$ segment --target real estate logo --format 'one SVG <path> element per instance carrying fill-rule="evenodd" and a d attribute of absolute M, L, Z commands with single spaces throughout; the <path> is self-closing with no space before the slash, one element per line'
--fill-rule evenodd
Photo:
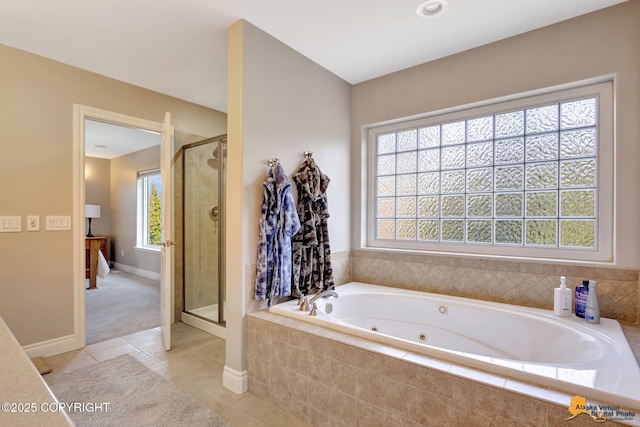
<path fill-rule="evenodd" d="M 573 396 L 570 403 L 568 410 L 572 416 L 564 420 L 570 420 L 581 414 L 586 414 L 592 418 L 596 423 L 603 423 L 608 420 L 633 420 L 636 414 L 632 411 L 621 410 L 619 406 L 595 404 L 587 404 L 585 397 L 577 396 Z"/>

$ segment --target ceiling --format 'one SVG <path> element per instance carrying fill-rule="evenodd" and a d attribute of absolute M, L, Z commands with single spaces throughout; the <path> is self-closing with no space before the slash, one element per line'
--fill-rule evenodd
<path fill-rule="evenodd" d="M 619 3 L 623 0 L 449 0 L 449 9 L 441 16 L 430 18 L 416 15 L 416 8 L 425 0 L 323 0 L 319 2 L 300 0 L 200 0 L 0 0 L 0 43 L 139 86 L 222 111 L 227 110 L 227 28 L 239 18 L 245 19 L 352 84 L 357 83 Z"/>
<path fill-rule="evenodd" d="M 107 159 L 111 159 L 148 148 L 159 145 L 162 137 L 159 133 L 145 130 L 112 124 L 89 119 L 85 119 L 85 156 Z"/>
<path fill-rule="evenodd" d="M 348 82 L 354 84 L 620 3 L 627 0 L 450 0 L 445 14 L 432 18 L 416 15 L 416 9 L 425 0 L 325 0 L 318 2 L 298 0 L 64 0 L 0 0 L 0 43 L 116 79 L 221 111 L 227 111 L 227 28 L 240 18 L 245 19 Z"/>

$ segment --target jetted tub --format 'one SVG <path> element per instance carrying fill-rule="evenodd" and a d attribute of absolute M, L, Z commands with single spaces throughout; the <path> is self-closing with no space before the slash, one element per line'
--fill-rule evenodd
<path fill-rule="evenodd" d="M 324 326 L 328 328 L 431 357 L 542 385 L 573 395 L 578 395 L 631 409 L 640 409 L 640 369 L 618 321 L 602 318 L 600 324 L 592 325 L 577 317 L 556 317 L 551 310 L 539 309 L 352 282 L 335 288 L 339 298 L 321 298 L 316 300 L 318 316 L 313 317 L 307 312 L 300 311 L 296 300 L 272 306 L 270 312 Z"/>

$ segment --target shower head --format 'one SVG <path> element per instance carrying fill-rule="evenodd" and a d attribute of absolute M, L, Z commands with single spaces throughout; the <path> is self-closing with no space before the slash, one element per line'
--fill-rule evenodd
<path fill-rule="evenodd" d="M 219 152 L 219 145 L 215 147 L 212 153 L 213 159 L 218 160 Z M 226 155 L 226 145 L 224 145 L 223 148 L 223 155 L 227 156 Z"/>

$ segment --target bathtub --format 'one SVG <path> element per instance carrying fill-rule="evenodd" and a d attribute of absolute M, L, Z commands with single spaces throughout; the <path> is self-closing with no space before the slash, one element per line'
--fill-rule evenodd
<path fill-rule="evenodd" d="M 556 317 L 551 310 L 538 309 L 352 282 L 336 288 L 339 298 L 321 298 L 316 301 L 318 315 L 314 317 L 300 310 L 296 300 L 272 306 L 269 312 L 324 326 L 328 328 L 430 357 L 551 388 L 572 395 L 580 395 L 597 401 L 634 409 L 640 409 L 640 369 L 618 321 L 602 318 L 600 324 L 592 325 L 577 317 Z"/>

